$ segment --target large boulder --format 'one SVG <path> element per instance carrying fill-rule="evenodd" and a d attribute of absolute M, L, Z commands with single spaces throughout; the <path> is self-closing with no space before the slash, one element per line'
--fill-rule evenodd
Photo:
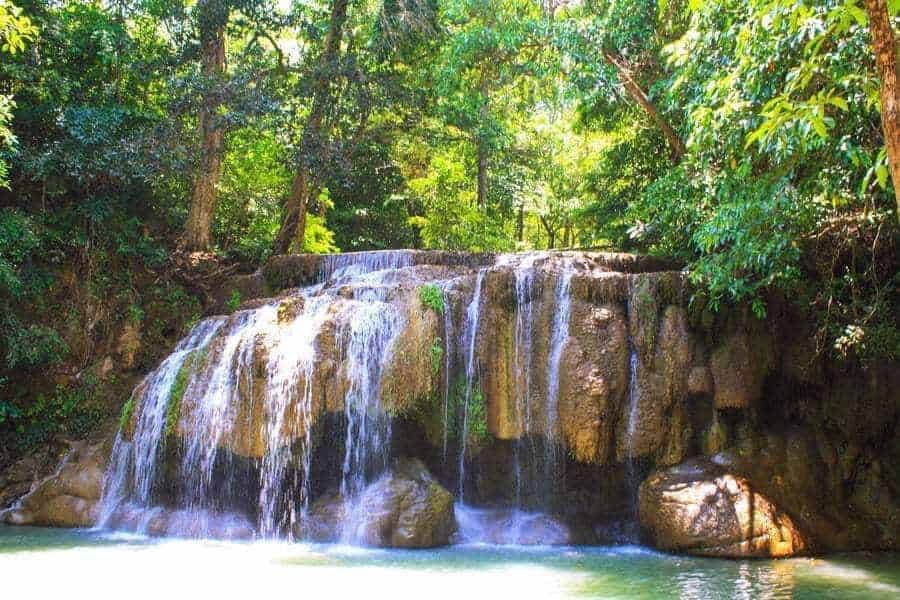
<path fill-rule="evenodd" d="M 322 541 L 345 541 L 378 547 L 411 548 L 429 548 L 447 545 L 456 528 L 452 495 L 433 478 L 421 461 L 414 459 L 402 459 L 395 462 L 391 469 L 364 490 L 358 498 L 344 499 L 333 493 L 318 500 L 313 506 L 308 517 L 298 530 L 299 537 Z"/>
<path fill-rule="evenodd" d="M 639 517 L 642 536 L 653 545 L 662 550 L 709 556 L 736 558 L 749 557 L 785 557 L 802 553 L 807 547 L 806 540 L 791 518 L 766 497 L 756 491 L 748 480 L 730 473 L 712 462 L 702 459 L 694 459 L 668 469 L 654 473 L 641 484 L 639 495 Z"/>
<path fill-rule="evenodd" d="M 61 527 L 90 527 L 95 523 L 97 516 L 97 506 L 101 497 L 105 466 L 111 450 L 109 439 L 94 444 L 75 442 L 54 473 L 39 482 L 10 509 L 0 512 L 0 522 L 16 525 L 31 525 Z"/>

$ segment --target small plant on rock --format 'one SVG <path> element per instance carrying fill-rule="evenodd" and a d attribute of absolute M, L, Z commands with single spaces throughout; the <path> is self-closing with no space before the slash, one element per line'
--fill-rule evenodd
<path fill-rule="evenodd" d="M 423 285 L 419 287 L 419 293 L 422 304 L 443 316 L 446 309 L 443 292 L 438 285 L 432 283 Z"/>

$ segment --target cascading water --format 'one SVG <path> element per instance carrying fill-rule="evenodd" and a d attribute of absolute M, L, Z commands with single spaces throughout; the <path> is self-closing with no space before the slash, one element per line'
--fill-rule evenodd
<path fill-rule="evenodd" d="M 116 441 L 104 486 L 101 525 L 188 535 L 216 535 L 220 516 L 238 515 L 255 536 L 314 538 L 323 509 L 340 506 L 339 529 L 333 539 L 362 544 L 371 522 L 368 512 L 374 483 L 415 445 L 426 441 L 434 446 L 428 468 L 439 468 L 441 481 L 456 481 L 456 513 L 461 540 L 513 543 L 569 539 L 566 527 L 556 520 L 561 511 L 558 492 L 566 471 L 559 420 L 562 369 L 569 343 L 573 276 L 588 269 L 578 256 L 554 252 L 503 256 L 493 265 L 475 267 L 452 256 L 447 264 L 421 264 L 430 257 L 404 251 L 355 254 L 321 259 L 319 282 L 222 317 L 204 320 L 135 391 L 135 415 Z M 512 289 L 515 310 L 508 334 L 498 338 L 486 327 L 484 310 L 495 311 L 506 284 Z M 637 353 L 632 347 L 628 419 L 624 433 L 630 456 L 637 430 Z M 483 486 L 486 470 L 497 456 L 509 457 L 500 472 L 511 484 L 498 494 Z M 438 318 L 415 299 L 425 284 L 440 287 L 445 309 Z M 510 406 L 499 409 L 483 396 L 482 386 L 510 385 Z M 443 350 L 442 365 L 416 366 L 437 343 Z M 463 307 L 453 305 L 468 284 L 472 293 Z M 501 379 L 481 365 L 494 364 L 499 355 Z M 382 405 L 382 384 L 390 393 L 390 411 Z M 489 341 L 507 344 L 497 350 L 479 347 Z M 428 438 L 391 437 L 400 430 Z M 185 529 L 160 527 L 162 517 Z M 433 407 L 431 415 L 416 413 L 425 405 Z M 473 446 L 472 431 L 478 431 L 478 447 Z"/>
<path fill-rule="evenodd" d="M 237 405 L 240 400 L 239 381 L 243 378 L 252 380 L 250 373 L 253 363 L 256 337 L 271 328 L 277 317 L 277 309 L 270 304 L 259 309 L 237 313 L 226 328 L 220 351 L 212 354 L 208 372 L 195 371 L 184 392 L 184 397 L 192 399 L 188 428 L 193 434 L 185 438 L 185 447 L 181 464 L 182 481 L 185 487 L 187 506 L 192 509 L 211 509 L 215 507 L 217 498 L 211 491 L 221 440 L 230 433 L 236 422 Z"/>
<path fill-rule="evenodd" d="M 330 301 L 329 297 L 316 296 L 306 298 L 304 309 L 289 325 L 278 333 L 279 338 L 269 359 L 266 395 L 268 407 L 266 425 L 267 452 L 263 459 L 260 477 L 260 532 L 266 536 L 275 536 L 281 531 L 291 532 L 308 508 L 310 496 L 310 477 L 312 462 L 312 428 L 314 369 L 317 356 L 315 341 L 326 316 Z M 293 458 L 290 445 L 284 444 L 285 431 L 288 439 L 300 438 L 301 442 L 300 454 L 301 470 L 299 481 L 289 476 Z M 292 411 L 292 391 L 296 389 L 299 381 L 302 386 L 298 408 Z M 299 419 L 290 420 L 295 413 Z"/>
<path fill-rule="evenodd" d="M 360 492 L 367 481 L 367 473 L 383 470 L 386 466 L 387 455 L 385 451 L 390 435 L 390 422 L 379 406 L 379 380 L 392 342 L 398 331 L 400 323 L 399 317 L 390 305 L 377 302 L 364 304 L 354 313 L 352 321 L 346 324 L 349 331 L 349 342 L 345 351 L 349 388 L 344 400 L 347 425 L 344 460 L 342 470 L 341 491 L 344 496 L 354 496 Z"/>
<path fill-rule="evenodd" d="M 444 365 L 442 427 L 442 465 L 445 470 L 447 466 L 449 423 L 449 410 L 453 373 L 453 363 L 455 355 L 453 313 L 447 288 L 445 285 L 441 290 L 443 306 L 443 328 L 444 332 L 443 339 Z"/>
<path fill-rule="evenodd" d="M 536 256 L 527 256 L 515 269 L 516 316 L 514 342 L 515 395 L 516 418 L 521 436 L 514 446 L 515 495 L 515 507 L 520 510 L 523 506 L 523 460 L 530 457 L 521 456 L 525 445 L 534 459 L 534 444 L 530 435 L 532 431 L 532 386 L 534 311 L 533 289 L 535 280 L 535 271 L 533 266 Z"/>
<path fill-rule="evenodd" d="M 348 384 L 343 400 L 346 425 L 344 458 L 339 475 L 341 493 L 352 498 L 387 465 L 390 422 L 380 407 L 379 384 L 383 367 L 390 358 L 390 345 L 403 323 L 395 307 L 383 301 L 385 295 L 378 269 L 411 264 L 409 252 L 383 252 L 342 256 L 323 262 L 323 277 L 333 278 L 294 293 L 297 314 L 291 319 L 281 314 L 278 300 L 228 317 L 204 320 L 138 388 L 140 406 L 131 442 L 118 435 L 104 485 L 100 526 L 120 525 L 143 532 L 160 511 L 152 492 L 162 473 L 157 473 L 167 432 L 173 426 L 172 395 L 181 393 L 176 409 L 182 412 L 179 486 L 182 506 L 198 522 L 224 508 L 222 495 L 244 496 L 253 487 L 237 490 L 231 454 L 220 451 L 238 434 L 246 411 L 261 397 L 263 457 L 252 468 L 258 472 L 257 531 L 264 536 L 290 535 L 308 508 L 311 495 L 315 366 L 321 360 L 316 341 L 326 320 L 343 307 L 347 315 L 341 321 L 336 359 L 341 360 Z M 332 280 L 335 286 L 353 285 L 350 301 L 338 288 L 324 289 Z M 259 384 L 258 364 L 265 364 L 263 389 L 253 389 Z M 209 531 L 193 526 L 191 531 L 205 536 Z M 257 356 L 258 348 L 264 348 L 265 356 Z"/>
<path fill-rule="evenodd" d="M 177 377 L 184 363 L 192 352 L 205 348 L 224 324 L 224 319 L 214 318 L 202 321 L 177 345 L 175 349 L 137 388 L 143 396 L 142 409 L 138 415 L 131 442 L 125 441 L 121 431 L 117 435 L 104 484 L 103 498 L 98 525 L 109 526 L 116 509 L 129 499 L 140 505 L 149 505 L 152 500 L 151 495 L 166 425 L 168 403 Z"/>
<path fill-rule="evenodd" d="M 325 281 L 349 277 L 380 271 L 396 269 L 413 265 L 414 252 L 407 250 L 385 250 L 381 251 L 357 252 L 324 256 L 320 268 L 320 280 Z"/>
<path fill-rule="evenodd" d="M 476 342 L 479 329 L 482 288 L 486 269 L 480 269 L 477 274 L 473 294 L 466 311 L 466 321 L 464 333 L 466 346 L 465 357 L 465 385 L 462 424 L 460 431 L 460 447 L 458 465 L 458 497 L 460 504 L 465 504 L 465 465 L 469 420 L 469 410 L 475 391 L 476 359 Z"/>
<path fill-rule="evenodd" d="M 559 465 L 558 445 L 559 437 L 558 425 L 560 384 L 559 377 L 563 351 L 569 330 L 571 299 L 571 280 L 575 270 L 570 263 L 565 262 L 562 267 L 562 272 L 558 274 L 555 293 L 555 311 L 552 325 L 547 376 L 547 390 L 545 412 L 545 455 L 543 461 L 543 478 L 545 482 L 552 482 L 555 478 L 555 472 Z"/>

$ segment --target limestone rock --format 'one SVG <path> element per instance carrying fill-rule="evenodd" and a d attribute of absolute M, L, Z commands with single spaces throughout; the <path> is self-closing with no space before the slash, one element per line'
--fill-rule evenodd
<path fill-rule="evenodd" d="M 91 527 L 97 518 L 97 504 L 100 499 L 105 466 L 110 452 L 109 439 L 92 445 L 82 442 L 74 443 L 60 464 L 56 472 L 38 483 L 31 492 L 24 496 L 11 508 L 0 513 L 0 522 L 17 525 L 34 525 L 60 527 Z"/>
<path fill-rule="evenodd" d="M 659 549 L 700 555 L 737 558 L 742 557 L 782 557 L 800 554 L 807 548 L 806 540 L 789 516 L 766 497 L 758 492 L 748 480 L 734 475 L 708 461 L 696 459 L 653 474 L 641 484 L 639 495 L 639 516 L 642 536 Z"/>
<path fill-rule="evenodd" d="M 714 401 L 716 409 L 729 408 L 740 408 L 751 406 L 761 397 L 763 384 L 772 360 L 771 348 L 767 338 L 760 335 L 753 335 L 741 330 L 727 337 L 724 343 L 714 350 L 710 358 L 710 367 L 714 382 Z"/>
<path fill-rule="evenodd" d="M 579 462 L 603 464 L 608 461 L 612 451 L 616 418 L 627 397 L 629 382 L 628 351 L 628 334 L 624 310 L 616 305 L 595 306 L 573 299 L 570 320 L 570 338 L 562 353 L 560 365 L 559 423 L 564 440 Z"/>

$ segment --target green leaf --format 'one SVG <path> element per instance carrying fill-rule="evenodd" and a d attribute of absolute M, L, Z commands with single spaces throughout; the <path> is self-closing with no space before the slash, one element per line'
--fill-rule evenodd
<path fill-rule="evenodd" d="M 875 169 L 875 173 L 879 186 L 884 190 L 888 189 L 887 188 L 888 170 L 886 165 L 882 163 L 878 165 Z"/>

